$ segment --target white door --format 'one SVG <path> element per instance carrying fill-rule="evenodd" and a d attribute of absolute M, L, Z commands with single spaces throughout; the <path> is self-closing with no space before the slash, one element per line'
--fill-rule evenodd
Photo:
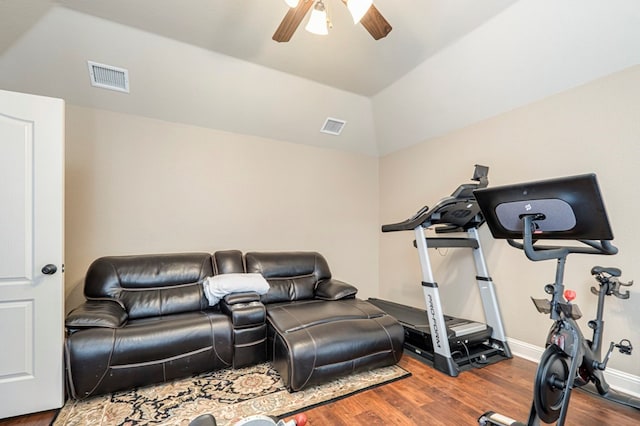
<path fill-rule="evenodd" d="M 62 407 L 64 401 L 63 366 L 64 310 L 63 254 L 64 152 L 64 104 L 62 100 L 22 94 L 0 90 L 0 367 L 0 418 L 4 418 Z"/>

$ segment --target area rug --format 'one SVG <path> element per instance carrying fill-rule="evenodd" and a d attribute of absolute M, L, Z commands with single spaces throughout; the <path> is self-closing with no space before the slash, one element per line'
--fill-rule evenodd
<path fill-rule="evenodd" d="M 53 424 L 55 426 L 98 425 L 185 425 L 202 413 L 212 413 L 216 419 L 218 426 L 231 425 L 241 419 L 252 415 L 261 414 L 280 418 L 355 394 L 361 391 L 407 377 L 411 374 L 397 365 L 343 377 L 331 382 L 292 393 L 288 392 L 278 374 L 268 362 L 243 369 L 229 369 L 203 374 L 186 379 L 96 397 L 81 401 L 69 400 L 58 414 Z"/>

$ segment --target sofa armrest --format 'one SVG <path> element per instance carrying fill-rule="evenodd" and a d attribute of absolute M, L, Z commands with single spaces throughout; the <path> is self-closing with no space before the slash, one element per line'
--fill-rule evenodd
<path fill-rule="evenodd" d="M 124 309 L 118 302 L 110 300 L 89 300 L 73 310 L 68 314 L 65 321 L 65 325 L 68 329 L 89 328 L 93 327 L 112 328 L 118 328 L 125 324 L 128 318 L 127 312 Z"/>
<path fill-rule="evenodd" d="M 248 303 L 258 301 L 260 301 L 260 295 L 256 292 L 250 291 L 252 292 L 246 292 L 232 293 L 227 295 L 222 299 L 221 304 L 232 305 L 240 303 Z"/>
<path fill-rule="evenodd" d="M 352 285 L 338 280 L 330 279 L 329 280 L 325 280 L 318 283 L 315 293 L 315 298 L 323 300 L 336 300 L 354 298 L 358 290 Z"/>
<path fill-rule="evenodd" d="M 254 292 L 243 292 L 239 293 L 233 293 L 226 296 L 221 300 L 219 304 L 221 311 L 230 317 L 234 328 L 253 327 L 257 325 L 265 324 L 266 318 L 266 311 L 264 306 L 260 301 L 260 297 L 258 293 Z"/>
<path fill-rule="evenodd" d="M 250 291 L 248 292 L 240 292 L 227 294 L 219 303 L 220 310 L 229 317 L 232 325 L 234 354 L 233 359 L 233 368 L 239 368 L 264 362 L 267 358 L 267 337 L 266 310 L 265 306 L 260 300 L 260 295 L 256 292 Z"/>

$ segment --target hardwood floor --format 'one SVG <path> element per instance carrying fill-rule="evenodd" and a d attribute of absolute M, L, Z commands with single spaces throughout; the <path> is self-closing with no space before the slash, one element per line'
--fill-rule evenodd
<path fill-rule="evenodd" d="M 531 402 L 536 364 L 520 358 L 502 361 L 484 368 L 461 373 L 456 379 L 435 370 L 406 355 L 399 364 L 412 373 L 412 377 L 371 390 L 343 400 L 306 411 L 311 426 L 330 425 L 334 426 L 379 425 L 477 425 L 477 418 L 484 412 L 492 410 L 523 422 L 527 420 Z M 620 405 L 580 391 L 573 391 L 565 425 L 588 426 L 616 425 L 621 426 L 640 425 L 640 410 Z"/>
<path fill-rule="evenodd" d="M 46 426 L 51 424 L 54 419 L 56 414 L 58 410 L 52 410 L 23 416 L 0 420 L 0 425 L 5 426 L 11 425 L 12 426 Z"/>
<path fill-rule="evenodd" d="M 412 373 L 412 377 L 360 393 L 351 397 L 306 411 L 310 426 L 405 425 L 440 425 L 444 426 L 477 425 L 477 418 L 486 411 L 492 410 L 521 421 L 527 421 L 531 400 L 536 364 L 519 358 L 504 361 L 482 368 L 461 373 L 456 379 L 434 370 L 421 362 L 406 355 L 399 364 Z M 581 391 L 573 391 L 566 425 L 589 426 L 615 425 L 624 426 L 640 425 L 640 410 L 613 403 Z M 54 411 L 8 419 L 0 420 L 0 426 L 19 425 L 48 426 L 55 416 Z"/>

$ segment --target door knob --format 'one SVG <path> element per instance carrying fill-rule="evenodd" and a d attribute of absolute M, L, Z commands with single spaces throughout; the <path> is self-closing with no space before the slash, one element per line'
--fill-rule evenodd
<path fill-rule="evenodd" d="M 57 268 L 55 265 L 51 264 L 47 264 L 41 270 L 43 274 L 50 275 L 54 274 L 57 270 Z"/>

